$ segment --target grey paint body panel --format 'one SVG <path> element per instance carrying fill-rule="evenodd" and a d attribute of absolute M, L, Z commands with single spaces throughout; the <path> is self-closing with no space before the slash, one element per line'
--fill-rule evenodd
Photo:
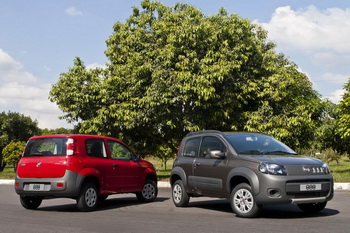
<path fill-rule="evenodd" d="M 225 134 L 218 131 L 204 131 L 197 133 L 192 133 L 188 135 L 182 141 L 178 153 L 177 158 L 174 163 L 171 175 L 171 183 L 175 182 L 174 177 L 179 177 L 182 181 L 187 192 L 192 196 L 199 196 L 224 197 L 229 198 L 232 190 L 238 183 L 247 183 L 251 186 L 255 201 L 259 204 L 288 204 L 311 203 L 328 201 L 333 198 L 333 178 L 331 174 L 324 173 L 320 174 L 308 174 L 303 171 L 304 167 L 308 166 L 322 166 L 323 162 L 313 158 L 297 155 L 290 155 L 286 156 L 278 155 L 247 155 L 239 156 L 231 145 L 225 140 Z M 196 137 L 203 138 L 208 136 L 220 139 L 227 148 L 226 157 L 221 160 L 217 159 L 214 163 L 209 161 L 212 158 L 208 158 L 208 162 L 203 162 L 203 158 L 198 159 L 198 156 L 189 158 L 183 156 L 183 151 L 187 141 Z M 258 165 L 262 162 L 272 162 L 284 165 L 288 171 L 288 175 L 279 175 L 263 174 L 258 169 Z M 317 186 L 317 190 L 302 190 L 302 185 L 308 185 L 312 187 Z M 196 175 L 196 169 L 202 165 L 206 166 L 201 173 Z"/>

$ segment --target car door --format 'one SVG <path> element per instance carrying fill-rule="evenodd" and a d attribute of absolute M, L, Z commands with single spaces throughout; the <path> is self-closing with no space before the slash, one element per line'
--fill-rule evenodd
<path fill-rule="evenodd" d="M 177 166 L 181 167 L 184 171 L 187 177 L 188 181 L 189 190 L 193 191 L 194 193 L 195 189 L 194 180 L 193 181 L 194 176 L 193 171 L 194 173 L 194 162 L 199 153 L 199 149 L 201 138 L 202 137 L 195 137 L 187 139 L 184 143 L 185 143 L 183 147 L 181 158 L 181 159 L 177 160 Z"/>
<path fill-rule="evenodd" d="M 18 165 L 17 171 L 17 175 L 22 178 L 54 178 L 63 177 L 66 171 L 67 158 L 66 153 L 66 137 L 42 137 L 40 138 L 32 139 L 28 142 L 26 147 L 22 158 Z"/>
<path fill-rule="evenodd" d="M 202 138 L 202 140 L 199 152 L 193 164 L 193 183 L 196 188 L 200 193 L 223 192 L 225 188 L 224 186 L 227 175 L 227 172 L 229 168 L 227 164 L 227 158 L 224 156 L 227 152 L 227 148 L 220 138 L 213 136 L 207 136 Z M 209 155 L 211 151 L 221 152 L 220 153 L 223 157 L 214 158 Z"/>
<path fill-rule="evenodd" d="M 120 192 L 126 192 L 139 191 L 142 186 L 144 181 L 141 178 L 141 167 L 138 161 L 134 161 L 134 152 L 132 151 L 126 146 L 122 143 L 118 141 L 109 139 L 108 142 L 109 153 L 114 165 L 114 177 L 116 183 L 120 184 Z"/>
<path fill-rule="evenodd" d="M 93 168 L 96 169 L 102 178 L 103 182 L 100 184 L 102 185 L 101 189 L 108 192 L 116 192 L 120 189 L 121 185 L 120 181 L 116 179 L 115 169 L 115 165 L 112 159 L 108 158 L 104 139 L 100 138 L 90 138 L 85 141 L 85 147 L 87 156 L 84 162 L 85 166 L 89 168 Z"/>

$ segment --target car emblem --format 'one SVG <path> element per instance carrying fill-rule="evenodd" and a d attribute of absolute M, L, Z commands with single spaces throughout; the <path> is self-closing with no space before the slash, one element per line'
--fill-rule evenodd
<path fill-rule="evenodd" d="M 310 173 L 311 172 L 311 168 L 309 167 L 304 166 L 303 169 L 304 172 L 306 173 Z"/>
<path fill-rule="evenodd" d="M 36 167 L 40 167 L 41 166 L 41 162 L 38 162 L 36 165 Z"/>

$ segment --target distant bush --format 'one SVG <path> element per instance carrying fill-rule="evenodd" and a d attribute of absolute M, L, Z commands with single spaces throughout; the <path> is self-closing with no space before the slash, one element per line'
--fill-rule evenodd
<path fill-rule="evenodd" d="M 25 142 L 17 142 L 11 141 L 2 151 L 3 157 L 3 161 L 13 166 L 15 171 L 16 171 L 17 165 L 20 159 L 23 152 L 24 148 L 26 144 Z"/>
<path fill-rule="evenodd" d="M 324 150 L 318 150 L 314 148 L 310 148 L 308 149 L 299 149 L 298 152 L 299 154 L 307 156 L 314 157 L 328 163 L 328 164 L 333 161 L 335 161 L 338 165 L 340 160 L 340 159 L 343 155 L 330 148 L 328 148 Z"/>

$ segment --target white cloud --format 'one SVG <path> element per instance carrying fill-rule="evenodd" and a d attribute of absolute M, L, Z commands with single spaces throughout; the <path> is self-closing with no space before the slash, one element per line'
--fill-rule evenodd
<path fill-rule="evenodd" d="M 8 111 L 17 112 L 29 116 L 34 120 L 38 120 L 39 127 L 44 128 L 72 127 L 64 121 L 59 120 L 58 116 L 63 115 L 56 105 L 48 100 L 49 93 L 51 86 L 50 84 L 41 82 L 40 80 L 30 73 L 23 70 L 23 65 L 14 59 L 7 53 L 0 49 L 0 111 Z"/>
<path fill-rule="evenodd" d="M 324 82 L 330 83 L 343 84 L 347 82 L 349 78 L 349 76 L 341 74 L 340 74 L 327 73 L 323 74 L 319 80 L 322 81 L 326 81 Z"/>
<path fill-rule="evenodd" d="M 51 71 L 51 68 L 47 66 L 44 66 L 43 69 L 47 71 Z"/>
<path fill-rule="evenodd" d="M 317 65 L 329 68 L 347 68 L 349 63 L 350 63 L 350 55 L 348 54 L 342 54 L 331 52 L 321 52 L 313 54 L 313 62 Z"/>
<path fill-rule="evenodd" d="M 66 9 L 65 8 L 65 13 L 66 13 L 71 16 L 82 16 L 83 14 L 82 12 L 78 10 L 75 6 L 72 6 L 70 7 Z"/>
<path fill-rule="evenodd" d="M 87 65 L 86 68 L 88 70 L 99 68 L 105 69 L 106 67 L 106 65 L 100 65 L 97 63 L 94 63 Z"/>
<path fill-rule="evenodd" d="M 325 50 L 333 50 L 339 52 L 350 52 L 350 9 L 330 8 L 322 11 L 313 6 L 311 6 L 305 9 L 294 10 L 289 6 L 277 8 L 272 16 L 270 22 L 261 24 L 266 29 L 269 31 L 269 38 L 281 45 L 286 46 L 292 49 L 305 50 L 316 50 L 320 49 Z"/>
<path fill-rule="evenodd" d="M 16 61 L 8 54 L 0 48 L 0 81 L 20 81 L 24 83 L 36 82 L 38 80 L 33 75 L 27 72 L 21 71 L 23 67 L 21 63 L 17 61 Z"/>
<path fill-rule="evenodd" d="M 329 96 L 324 97 L 328 99 L 332 102 L 336 104 L 338 104 L 342 99 L 342 97 L 345 91 L 344 89 L 340 89 L 338 90 L 337 90 L 333 92 L 332 92 L 330 96 Z"/>

